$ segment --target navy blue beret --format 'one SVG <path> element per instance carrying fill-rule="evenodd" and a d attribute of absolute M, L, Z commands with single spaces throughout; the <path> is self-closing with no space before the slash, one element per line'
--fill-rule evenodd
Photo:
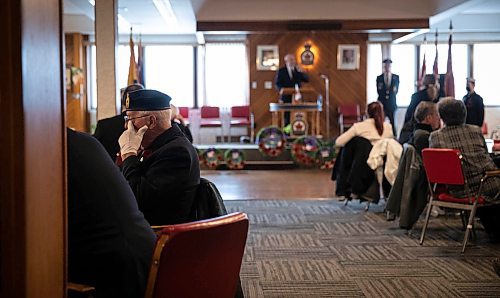
<path fill-rule="evenodd" d="M 392 60 L 390 58 L 387 58 L 382 61 L 382 62 L 386 64 L 387 64 L 390 63 L 388 64 L 392 63 Z"/>
<path fill-rule="evenodd" d="M 128 111 L 149 111 L 169 109 L 170 105 L 171 97 L 163 93 L 156 90 L 146 89 L 138 90 L 129 93 L 126 99 L 125 104 L 125 109 Z"/>

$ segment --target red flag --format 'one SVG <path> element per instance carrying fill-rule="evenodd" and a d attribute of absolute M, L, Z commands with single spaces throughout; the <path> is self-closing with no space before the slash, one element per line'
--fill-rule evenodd
<path fill-rule="evenodd" d="M 452 54 L 451 50 L 452 42 L 452 35 L 450 31 L 449 41 L 448 44 L 449 44 L 448 55 L 447 66 L 447 70 L 445 78 L 444 86 L 445 90 L 445 95 L 448 96 L 454 97 L 455 96 L 454 79 L 452 67 Z"/>
<path fill-rule="evenodd" d="M 142 39 L 141 36 L 138 45 L 138 56 L 137 69 L 138 83 L 143 84 L 141 85 L 145 86 L 144 73 L 144 57 L 143 53 L 144 49 L 142 45 Z"/>
<path fill-rule="evenodd" d="M 130 38 L 129 42 L 131 55 L 130 56 L 130 60 L 128 78 L 127 85 L 131 85 L 137 82 L 138 81 L 137 70 L 137 65 L 135 60 L 134 41 L 133 43 L 132 32 L 132 27 L 131 29 Z"/>
<path fill-rule="evenodd" d="M 426 73 L 426 54 L 424 53 L 422 65 L 418 81 L 417 85 L 419 90 L 423 87 L 423 83 Z"/>

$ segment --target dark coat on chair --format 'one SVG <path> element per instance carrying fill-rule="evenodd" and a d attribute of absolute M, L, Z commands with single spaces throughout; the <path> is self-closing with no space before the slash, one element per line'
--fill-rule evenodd
<path fill-rule="evenodd" d="M 372 148 L 370 141 L 361 137 L 353 137 L 345 146 L 340 149 L 338 157 L 333 170 L 331 179 L 336 182 L 336 195 L 349 197 L 352 194 L 364 194 L 375 180 L 374 172 L 368 165 L 366 161 Z"/>
<path fill-rule="evenodd" d="M 178 127 L 174 125 L 155 139 L 148 150 L 153 152 L 142 160 L 137 156 L 132 156 L 123 161 L 122 172 L 129 183 L 136 197 L 140 210 L 144 213 L 145 217 L 151 225 L 161 225 L 182 223 L 190 221 L 190 215 L 200 178 L 200 168 L 197 152 Z"/>
<path fill-rule="evenodd" d="M 133 193 L 120 171 L 108 157 L 103 147 L 93 138 L 89 135 L 68 130 L 67 134 L 68 156 L 68 273 L 69 281 L 94 286 L 96 290 L 96 297 L 143 297 L 151 262 L 153 249 L 155 245 L 156 238 L 147 221 L 139 210 Z"/>
<path fill-rule="evenodd" d="M 403 154 L 400 160 L 398 172 L 397 176 L 387 200 L 386 209 L 391 212 L 400 216 L 399 223 L 400 228 L 411 229 L 422 213 L 427 203 L 427 182 L 424 169 L 423 168 L 422 159 L 417 149 L 412 144 L 405 144 Z"/>
<path fill-rule="evenodd" d="M 108 154 L 111 158 L 113 162 L 116 160 L 117 155 L 120 151 L 120 147 L 118 141 L 119 137 L 125 131 L 124 124 L 125 126 L 124 114 L 120 114 L 113 117 L 108 118 L 100 120 L 97 123 L 95 131 L 93 136 L 103 145 Z"/>

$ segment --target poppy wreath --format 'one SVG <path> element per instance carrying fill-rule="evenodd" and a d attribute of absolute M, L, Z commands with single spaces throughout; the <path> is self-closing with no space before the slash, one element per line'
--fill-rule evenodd
<path fill-rule="evenodd" d="M 257 142 L 259 146 L 259 150 L 263 155 L 272 157 L 276 157 L 280 155 L 284 151 L 286 140 L 286 138 L 284 134 L 278 127 L 274 126 L 270 126 L 261 129 L 257 135 Z"/>
<path fill-rule="evenodd" d="M 245 165 L 245 156 L 243 151 L 238 149 L 229 149 L 225 151 L 224 155 L 224 159 L 228 168 L 230 169 L 234 169 L 239 170 L 243 169 Z"/>
<path fill-rule="evenodd" d="M 207 167 L 211 169 L 215 169 L 220 163 L 223 159 L 223 156 L 220 150 L 215 148 L 207 148 L 203 153 L 203 162 Z"/>
<path fill-rule="evenodd" d="M 203 152 L 204 154 L 203 150 L 199 149 L 195 147 L 198 157 L 198 159 L 200 164 L 203 163 L 204 163 L 204 157 Z"/>
<path fill-rule="evenodd" d="M 316 158 L 316 163 L 319 167 L 321 169 L 332 169 L 334 165 L 336 156 L 336 154 L 334 146 L 332 142 L 322 142 L 320 148 L 317 153 Z"/>
<path fill-rule="evenodd" d="M 317 138 L 310 136 L 304 136 L 298 138 L 293 142 L 291 150 L 291 154 L 293 159 L 297 164 L 310 167 L 315 165 L 316 158 L 317 154 L 321 147 L 321 143 L 319 142 Z"/>

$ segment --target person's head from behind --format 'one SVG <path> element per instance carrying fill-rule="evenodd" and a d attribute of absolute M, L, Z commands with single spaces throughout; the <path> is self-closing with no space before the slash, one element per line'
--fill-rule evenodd
<path fill-rule="evenodd" d="M 419 103 L 415 110 L 414 117 L 417 122 L 418 123 L 431 125 L 433 131 L 440 127 L 440 119 L 436 104 L 432 102 L 426 101 L 422 101 L 424 102 Z"/>
<path fill-rule="evenodd" d="M 288 54 L 286 55 L 285 55 L 284 59 L 286 66 L 292 68 L 296 66 L 296 59 L 294 55 L 292 54 Z"/>
<path fill-rule="evenodd" d="M 138 90 L 144 89 L 144 86 L 140 84 L 136 83 L 135 83 L 131 85 L 130 85 L 123 89 L 123 90 L 121 93 L 121 108 L 122 112 L 126 110 L 125 109 L 127 97 L 131 91 L 132 92 Z"/>
<path fill-rule="evenodd" d="M 436 100 L 439 94 L 439 83 L 435 78 L 433 74 L 428 74 L 426 75 L 425 75 L 423 84 L 424 84 L 427 94 L 429 100 Z"/>
<path fill-rule="evenodd" d="M 446 126 L 455 126 L 464 124 L 466 119 L 466 115 L 467 111 L 463 101 L 454 99 L 442 99 L 438 104 L 439 115 L 443 121 Z"/>
<path fill-rule="evenodd" d="M 373 102 L 368 105 L 367 108 L 367 113 L 369 117 L 369 118 L 373 118 L 375 122 L 375 126 L 379 135 L 383 135 L 383 125 L 385 118 L 385 116 L 382 103 L 378 102 Z"/>
<path fill-rule="evenodd" d="M 129 92 L 129 99 L 125 106 L 126 108 L 126 119 L 125 128 L 128 128 L 129 125 L 133 125 L 135 130 L 139 130 L 142 126 L 147 126 L 148 128 L 144 135 L 142 142 L 143 147 L 147 148 L 154 140 L 158 136 L 171 127 L 171 114 L 170 103 L 171 97 L 159 91 L 146 89 Z"/>

